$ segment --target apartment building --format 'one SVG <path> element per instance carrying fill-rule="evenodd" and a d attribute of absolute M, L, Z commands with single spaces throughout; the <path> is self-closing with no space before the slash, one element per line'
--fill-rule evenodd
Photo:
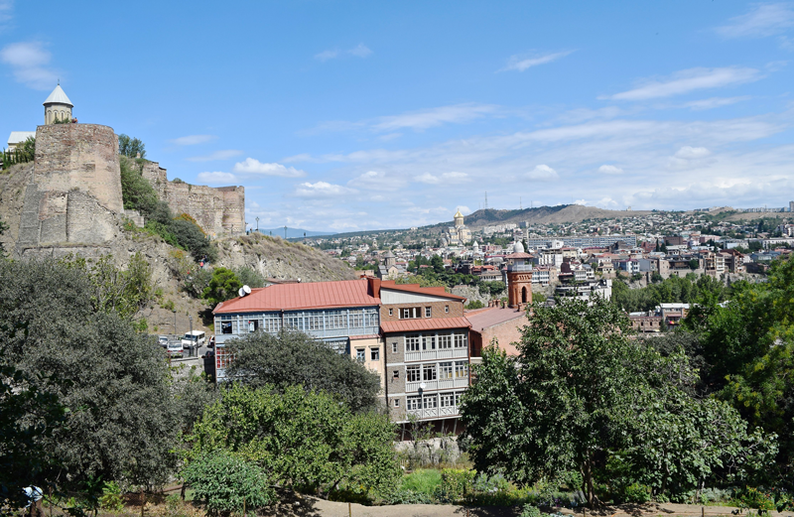
<path fill-rule="evenodd" d="M 382 282 L 378 290 L 382 304 L 380 309 L 381 331 L 385 345 L 385 368 L 384 387 L 385 397 L 393 422 L 406 423 L 411 415 L 422 421 L 433 421 L 442 432 L 457 432 L 460 398 L 470 382 L 469 322 L 463 315 L 465 298 L 447 293 L 442 287 L 422 288 L 417 285 L 398 285 L 393 282 Z"/>

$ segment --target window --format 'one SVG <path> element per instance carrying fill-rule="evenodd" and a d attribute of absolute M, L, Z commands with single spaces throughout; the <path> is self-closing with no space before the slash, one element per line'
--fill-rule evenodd
<path fill-rule="evenodd" d="M 467 335 L 465 334 L 455 334 L 454 337 L 454 344 L 455 348 L 467 348 Z"/>
<path fill-rule="evenodd" d="M 435 350 L 436 346 L 435 335 L 428 336 L 422 336 L 422 350 Z"/>
<path fill-rule="evenodd" d="M 440 407 L 451 407 L 455 405 L 455 395 L 452 393 L 441 393 L 440 396 Z"/>
<path fill-rule="evenodd" d="M 371 360 L 374 361 L 378 361 L 379 359 L 379 348 L 371 348 L 370 350 L 371 356 Z"/>
<path fill-rule="evenodd" d="M 258 330 L 259 328 L 259 321 L 257 320 L 249 320 L 248 323 L 248 332 L 254 332 Z"/>
<path fill-rule="evenodd" d="M 453 362 L 443 362 L 439 364 L 439 379 L 453 379 Z"/>
<path fill-rule="evenodd" d="M 424 409 L 435 409 L 437 406 L 437 398 L 435 394 L 432 395 L 423 397 L 423 403 Z"/>
<path fill-rule="evenodd" d="M 406 374 L 407 382 L 417 382 L 421 381 L 421 375 L 420 368 L 417 364 L 417 366 L 408 366 L 406 369 Z"/>
<path fill-rule="evenodd" d="M 461 378 L 468 377 L 468 363 L 465 361 L 457 361 L 455 364 L 455 378 Z"/>
<path fill-rule="evenodd" d="M 420 308 L 416 307 L 410 308 L 403 308 L 399 309 L 399 315 L 400 319 L 405 319 L 420 318 L 420 311 L 419 313 Z"/>
<path fill-rule="evenodd" d="M 438 336 L 438 349 L 452 349 L 452 334 L 443 334 Z"/>
<path fill-rule="evenodd" d="M 362 348 L 358 348 L 360 349 L 356 349 L 356 360 L 360 362 L 364 362 L 365 358 L 365 350 Z"/>
<path fill-rule="evenodd" d="M 445 313 L 449 313 L 449 305 L 445 305 Z"/>
<path fill-rule="evenodd" d="M 394 404 L 393 404 L 395 408 L 399 408 L 400 406 L 400 400 L 398 399 L 394 399 Z"/>
<path fill-rule="evenodd" d="M 436 380 L 436 375 L 437 373 L 435 364 L 427 364 L 423 366 L 423 381 L 432 381 Z"/>
<path fill-rule="evenodd" d="M 230 321 L 222 321 L 221 324 L 221 333 L 224 334 L 232 334 L 232 322 Z"/>
<path fill-rule="evenodd" d="M 459 406 L 461 401 L 461 397 L 463 393 L 464 392 L 455 392 L 454 395 L 454 402 L 455 406 Z"/>
<path fill-rule="evenodd" d="M 397 346 L 398 348 L 397 342 L 392 342 L 392 353 L 396 354 L 397 352 Z"/>
<path fill-rule="evenodd" d="M 430 307 L 425 307 L 425 318 L 430 318 L 432 313 L 432 308 Z"/>
<path fill-rule="evenodd" d="M 388 314 L 390 317 L 393 316 L 393 309 L 391 308 L 388 309 Z"/>
<path fill-rule="evenodd" d="M 407 397 L 407 410 L 411 411 L 413 410 L 417 410 L 421 409 L 420 404 L 421 400 L 421 396 L 411 396 Z"/>
<path fill-rule="evenodd" d="M 393 370 L 393 379 L 399 379 L 399 370 Z"/>
<path fill-rule="evenodd" d="M 405 336 L 405 346 L 406 352 L 415 351 L 419 351 L 420 343 L 420 338 L 417 334 L 413 336 Z"/>

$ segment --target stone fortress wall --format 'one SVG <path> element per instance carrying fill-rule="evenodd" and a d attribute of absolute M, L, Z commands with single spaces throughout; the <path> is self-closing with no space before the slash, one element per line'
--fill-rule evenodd
<path fill-rule="evenodd" d="M 156 162 L 145 162 L 142 171 L 143 177 L 149 181 L 162 199 L 166 201 L 175 214 L 185 213 L 193 217 L 206 233 L 213 237 L 225 235 L 239 235 L 244 233 L 245 227 L 245 198 L 244 187 L 240 186 L 218 187 L 199 186 L 181 182 L 168 181 L 166 170 Z"/>
<path fill-rule="evenodd" d="M 117 137 L 112 128 L 102 125 L 74 123 L 38 126 L 36 134 L 36 151 L 32 177 L 25 189 L 20 216 L 16 252 L 20 256 L 38 253 L 45 248 L 78 248 L 88 246 L 103 246 L 118 237 L 123 207 Z M 146 162 L 143 173 L 176 215 L 185 213 L 193 217 L 206 233 L 213 237 L 243 234 L 245 230 L 244 217 L 244 187 L 228 187 L 214 188 L 167 181 L 165 170 L 156 163 Z M 127 217 L 137 218 L 128 210 Z M 135 223 L 143 224 L 139 216 Z"/>
<path fill-rule="evenodd" d="M 123 211 L 117 137 L 111 127 L 89 124 L 57 124 L 37 127 L 36 149 L 32 181 L 26 186 L 17 243 L 17 252 L 23 256 L 28 249 L 46 247 L 67 247 L 73 245 L 99 245 L 115 239 L 118 230 L 116 214 Z"/>

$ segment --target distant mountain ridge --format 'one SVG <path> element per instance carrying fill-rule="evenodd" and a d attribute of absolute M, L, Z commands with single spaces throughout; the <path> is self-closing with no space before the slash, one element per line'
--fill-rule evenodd
<path fill-rule="evenodd" d="M 546 206 L 516 210 L 482 209 L 465 216 L 465 225 L 474 228 L 480 228 L 488 225 L 527 222 L 535 224 L 547 224 L 578 223 L 586 219 L 601 219 L 622 218 L 643 216 L 653 213 L 649 210 L 642 211 L 612 210 L 607 210 L 595 207 L 572 204 L 569 205 Z M 453 224 L 452 220 L 434 226 L 447 226 Z"/>

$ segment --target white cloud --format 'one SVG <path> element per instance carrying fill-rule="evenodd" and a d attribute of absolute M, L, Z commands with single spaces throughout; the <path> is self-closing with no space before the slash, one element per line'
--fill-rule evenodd
<path fill-rule="evenodd" d="M 765 37 L 775 35 L 794 27 L 794 11 L 789 3 L 774 3 L 772 4 L 756 4 L 751 11 L 743 15 L 732 18 L 727 25 L 719 27 L 715 30 L 721 35 L 728 38 L 751 37 Z"/>
<path fill-rule="evenodd" d="M 319 181 L 315 183 L 305 182 L 297 186 L 295 194 L 300 197 L 331 197 L 343 195 L 356 192 L 356 190 L 342 186 L 322 181 Z"/>
<path fill-rule="evenodd" d="M 169 140 L 169 142 L 180 146 L 184 146 L 195 145 L 208 142 L 213 140 L 218 137 L 214 135 L 189 135 L 187 136 L 179 137 L 175 139 Z"/>
<path fill-rule="evenodd" d="M 468 174 L 459 172 L 449 172 L 439 175 L 434 175 L 429 173 L 425 173 L 414 178 L 415 181 L 430 184 L 452 184 L 467 181 L 468 177 Z"/>
<path fill-rule="evenodd" d="M 360 44 L 353 48 L 347 51 L 351 55 L 363 58 L 367 57 L 374 52 L 365 45 L 360 43 Z"/>
<path fill-rule="evenodd" d="M 690 109 L 696 111 L 706 110 L 733 104 L 750 99 L 750 96 L 740 96 L 738 97 L 732 97 L 726 98 L 716 97 L 688 102 L 681 105 L 681 107 Z"/>
<path fill-rule="evenodd" d="M 4 24 L 12 19 L 13 5 L 14 4 L 13 0 L 0 0 L 0 28 Z"/>
<path fill-rule="evenodd" d="M 236 163 L 233 168 L 234 172 L 269 176 L 292 177 L 301 177 L 306 175 L 305 171 L 299 170 L 292 167 L 286 167 L 278 163 L 263 163 L 250 157 L 242 162 Z"/>
<path fill-rule="evenodd" d="M 404 113 L 400 115 L 381 117 L 372 125 L 375 129 L 389 132 L 404 128 L 410 128 L 416 130 L 422 130 L 448 123 L 465 123 L 493 113 L 498 110 L 498 106 L 469 103 L 466 103 Z"/>
<path fill-rule="evenodd" d="M 197 175 L 198 182 L 210 184 L 237 184 L 237 178 L 234 174 L 216 171 L 217 172 L 202 172 Z"/>
<path fill-rule="evenodd" d="M 370 170 L 351 180 L 348 184 L 365 189 L 369 189 L 379 191 L 395 191 L 405 186 L 406 181 L 398 176 L 390 175 L 383 171 Z"/>
<path fill-rule="evenodd" d="M 535 180 L 551 180 L 558 179 L 558 173 L 552 168 L 544 164 L 538 165 L 531 171 L 526 174 L 527 178 Z"/>
<path fill-rule="evenodd" d="M 191 157 L 187 158 L 188 161 L 195 162 L 202 162 L 222 160 L 229 159 L 243 154 L 243 151 L 239 150 L 219 150 L 207 155 Z M 188 144 L 182 144 L 185 145 L 190 145 Z"/>
<path fill-rule="evenodd" d="M 721 68 L 694 68 L 677 72 L 669 78 L 661 80 L 645 80 L 637 88 L 602 98 L 616 100 L 642 100 L 667 97 L 683 94 L 702 89 L 716 88 L 756 81 L 762 78 L 757 69 L 742 67 L 725 67 Z"/>
<path fill-rule="evenodd" d="M 624 173 L 623 169 L 613 165 L 606 164 L 599 166 L 598 170 L 600 173 L 610 175 L 618 175 Z"/>
<path fill-rule="evenodd" d="M 361 58 L 365 58 L 373 54 L 372 50 L 362 43 L 357 45 L 357 46 L 347 50 L 333 49 L 329 49 L 316 54 L 314 58 L 324 62 L 333 59 L 339 58 L 345 56 L 352 56 Z"/>
<path fill-rule="evenodd" d="M 683 146 L 675 153 L 675 157 L 688 160 L 705 158 L 711 154 L 711 153 L 707 148 L 703 147 L 699 147 Z"/>
<path fill-rule="evenodd" d="M 562 51 L 564 52 L 559 52 L 542 55 L 535 55 L 531 56 L 525 55 L 514 55 L 509 58 L 506 66 L 498 71 L 498 72 L 515 70 L 516 71 L 522 72 L 531 67 L 549 63 L 566 56 L 572 53 L 574 51 Z"/>
<path fill-rule="evenodd" d="M 46 90 L 54 88 L 58 79 L 57 74 L 48 67 L 51 57 L 50 52 L 46 50 L 41 42 L 22 42 L 10 44 L 0 50 L 0 61 L 10 66 L 17 81 L 37 90 Z"/>

